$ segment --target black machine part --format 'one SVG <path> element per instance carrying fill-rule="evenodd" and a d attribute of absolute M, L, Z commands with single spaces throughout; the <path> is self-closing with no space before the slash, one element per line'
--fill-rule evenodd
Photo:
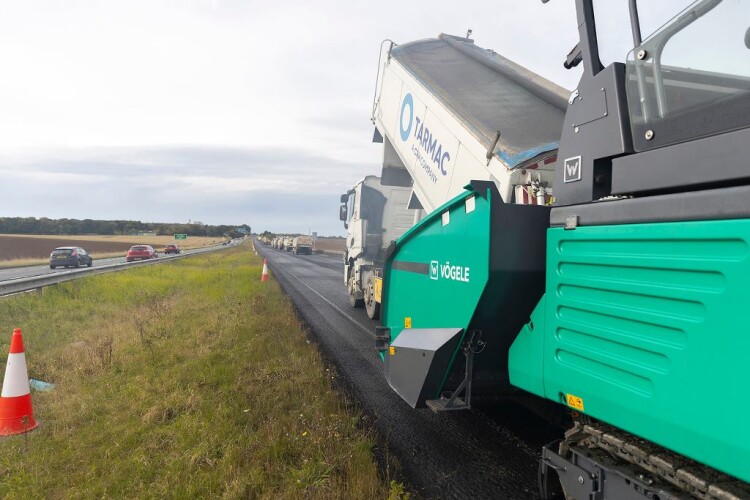
<path fill-rule="evenodd" d="M 457 353 L 464 332 L 463 328 L 436 328 L 432 329 L 404 329 L 398 337 L 389 344 L 385 353 L 385 372 L 390 386 L 413 408 L 426 408 L 426 401 L 434 398 L 439 390 L 446 372 L 452 360 Z"/>
<path fill-rule="evenodd" d="M 655 192 L 667 190 L 686 189 L 693 190 L 707 186 L 741 182 L 746 183 L 750 180 L 750 171 L 748 167 L 748 144 L 750 144 L 750 127 L 738 130 L 636 154 L 613 159 L 611 169 L 611 194 L 616 195 Z M 745 120 L 750 119 L 750 98 L 741 102 L 745 112 Z"/>
<path fill-rule="evenodd" d="M 567 498 L 579 500 L 604 500 L 608 499 L 621 500 L 635 499 L 662 500 L 677 500 L 685 497 L 675 490 L 671 489 L 649 477 L 645 476 L 626 464 L 618 463 L 606 453 L 595 449 L 569 448 L 566 458 L 552 450 L 555 445 L 548 445 L 543 450 L 539 470 L 540 494 L 545 500 L 551 498 L 549 488 L 554 482 L 555 472 Z"/>
<path fill-rule="evenodd" d="M 572 230 L 579 226 L 590 226 L 619 224 L 731 219 L 750 218 L 750 186 L 742 185 L 714 189 L 636 198 L 613 199 L 595 203 L 553 208 L 550 223 L 551 227 L 565 227 Z"/>
<path fill-rule="evenodd" d="M 634 42 L 633 59 L 626 64 L 618 62 L 604 68 L 599 59 L 593 0 L 576 0 L 580 42 L 569 56 L 565 67 L 571 67 L 582 60 L 584 71 L 577 89 L 571 94 L 562 131 L 555 174 L 555 205 L 559 207 L 590 203 L 611 196 L 647 196 L 715 187 L 723 183 L 748 184 L 750 180 L 744 159 L 750 155 L 750 142 L 741 139 L 750 127 L 750 78 L 693 69 L 661 66 L 661 51 L 672 36 L 714 9 L 722 0 L 700 0 L 655 35 L 642 42 L 636 1 L 630 0 L 631 24 Z M 700 146 L 700 162 L 693 154 Z"/>
<path fill-rule="evenodd" d="M 739 480 L 618 429 L 579 414 L 573 428 L 567 431 L 564 440 L 551 443 L 543 448 L 539 468 L 539 485 L 541 498 L 550 498 L 551 489 L 555 471 L 568 498 L 597 500 L 612 499 L 660 499 L 695 498 L 703 500 L 738 500 L 750 498 L 750 485 Z"/>

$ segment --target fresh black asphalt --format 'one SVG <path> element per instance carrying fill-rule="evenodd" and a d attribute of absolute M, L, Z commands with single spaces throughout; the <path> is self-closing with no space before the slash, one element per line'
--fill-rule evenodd
<path fill-rule="evenodd" d="M 345 390 L 355 399 L 378 434 L 386 450 L 381 450 L 381 455 L 396 459 L 399 465 L 398 479 L 404 481 L 418 496 L 428 498 L 472 498 L 517 499 L 537 497 L 537 463 L 542 446 L 560 433 L 523 407 L 509 401 L 496 403 L 465 411 L 434 413 L 430 410 L 413 410 L 390 389 L 385 379 L 381 361 L 374 346 L 374 329 L 377 323 L 367 317 L 363 309 L 355 309 L 350 306 L 343 280 L 343 264 L 340 257 L 323 255 L 298 255 L 273 249 L 256 242 L 256 249 L 267 258 L 271 272 L 294 303 L 302 319 L 308 326 L 326 358 L 333 364 L 344 381 Z"/>

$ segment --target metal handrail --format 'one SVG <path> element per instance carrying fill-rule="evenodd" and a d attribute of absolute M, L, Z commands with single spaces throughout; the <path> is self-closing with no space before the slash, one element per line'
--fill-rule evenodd
<path fill-rule="evenodd" d="M 372 122 L 375 123 L 375 115 L 376 109 L 378 105 L 378 83 L 380 82 L 381 70 L 384 66 L 381 66 L 381 62 L 383 53 L 383 47 L 387 42 L 391 44 L 388 49 L 388 59 L 390 59 L 392 48 L 398 44 L 389 39 L 386 39 L 381 42 L 379 55 L 378 62 L 378 67 L 376 77 L 375 87 L 373 99 L 371 119 Z"/>

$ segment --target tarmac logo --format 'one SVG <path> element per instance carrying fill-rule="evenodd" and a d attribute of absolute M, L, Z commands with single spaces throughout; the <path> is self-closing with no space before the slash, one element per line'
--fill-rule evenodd
<path fill-rule="evenodd" d="M 403 141 L 407 141 L 411 135 L 411 131 L 414 119 L 414 104 L 412 95 L 408 92 L 404 97 L 401 109 L 400 119 L 399 121 L 400 135 Z M 408 120 L 405 126 L 404 117 L 408 108 Z"/>
<path fill-rule="evenodd" d="M 581 169 L 582 171 L 581 162 L 581 155 L 569 158 L 564 160 L 564 183 L 575 182 L 581 180 Z"/>
<path fill-rule="evenodd" d="M 425 115 L 420 118 L 416 113 L 414 98 L 411 93 L 406 93 L 402 100 L 398 124 L 398 132 L 403 142 L 409 142 L 411 146 L 411 151 L 415 155 L 417 162 L 423 169 L 433 184 L 437 182 L 438 175 L 447 176 L 452 157 L 447 147 L 442 144 L 436 134 L 429 128 L 425 122 L 427 110 L 424 111 Z"/>
<path fill-rule="evenodd" d="M 437 261 L 432 260 L 430 264 L 430 278 L 433 280 L 437 280 L 439 276 L 439 265 L 438 261 Z"/>

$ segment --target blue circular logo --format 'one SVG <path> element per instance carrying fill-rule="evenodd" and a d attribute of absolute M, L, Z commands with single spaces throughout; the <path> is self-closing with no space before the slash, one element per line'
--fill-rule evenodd
<path fill-rule="evenodd" d="M 414 114 L 414 106 L 412 94 L 408 93 L 404 96 L 400 116 L 400 134 L 403 141 L 405 141 L 409 138 L 413 122 Z M 408 106 L 409 114 L 408 123 L 406 127 L 404 125 L 404 116 Z"/>

